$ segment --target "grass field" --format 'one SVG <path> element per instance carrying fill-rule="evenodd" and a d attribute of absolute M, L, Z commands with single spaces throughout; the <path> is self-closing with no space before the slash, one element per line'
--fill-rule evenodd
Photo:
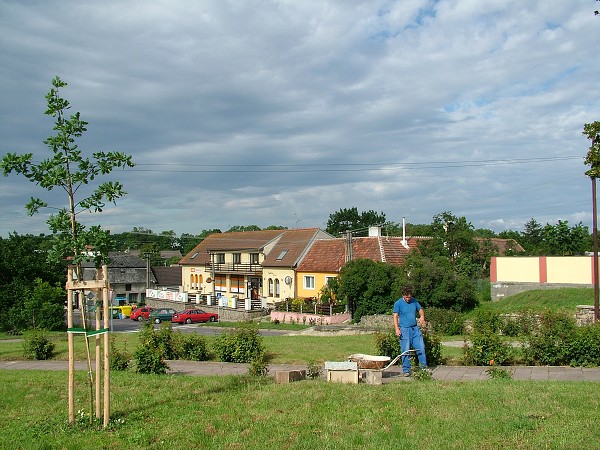
<path fill-rule="evenodd" d="M 546 382 L 503 380 L 464 382 L 421 381 L 397 382 L 381 385 L 328 383 L 322 380 L 306 380 L 289 384 L 275 384 L 272 378 L 252 378 L 247 376 L 195 377 L 180 375 L 142 375 L 131 372 L 111 372 L 111 420 L 109 428 L 104 430 L 96 423 L 89 425 L 86 372 L 76 371 L 75 409 L 78 413 L 75 425 L 67 424 L 67 372 L 0 370 L 0 391 L 2 419 L 0 423 L 0 449 L 186 449 L 190 448 L 223 449 L 415 449 L 524 449 L 541 448 L 564 449 L 600 449 L 600 428 L 597 423 L 600 406 L 600 385 L 592 382 Z M 352 353 L 374 353 L 373 335 L 346 336 L 280 336 L 263 338 L 272 363 L 305 363 L 309 361 L 342 360 Z M 512 304 L 513 309 L 547 307 L 554 310 L 569 310 L 572 304 L 586 303 L 577 292 L 563 297 L 552 292 L 553 300 L 541 298 L 548 294 L 531 294 Z M 0 342 L 0 360 L 22 359 L 22 342 Z M 137 335 L 114 333 L 117 346 L 132 353 L 137 345 Z M 57 359 L 67 360 L 66 332 L 51 335 L 57 346 Z M 85 359 L 83 339 L 75 339 L 77 359 Z M 496 304 L 486 303 L 480 308 L 497 308 Z M 455 348 L 444 348 L 444 352 L 461 352 Z M 214 336 L 207 339 L 209 347 Z"/>
<path fill-rule="evenodd" d="M 215 377 L 157 376 L 115 372 L 111 376 L 111 424 L 107 430 L 89 425 L 88 418 L 80 419 L 81 411 L 74 426 L 67 426 L 67 372 L 0 371 L 3 419 L 0 423 L 0 440 L 3 449 L 44 449 L 55 448 L 76 449 L 139 448 L 162 449 L 212 448 L 227 449 L 339 449 L 458 449 L 466 448 L 489 449 L 509 448 L 514 449 L 550 448 L 563 449 L 598 449 L 600 432 L 597 422 L 600 405 L 600 390 L 597 385 L 584 382 L 522 382 L 507 380 L 471 382 L 400 382 L 381 385 L 351 385 L 309 380 L 287 384 L 274 384 L 271 379 L 259 379 L 240 376 Z M 87 410 L 85 373 L 77 372 L 76 411 Z"/>

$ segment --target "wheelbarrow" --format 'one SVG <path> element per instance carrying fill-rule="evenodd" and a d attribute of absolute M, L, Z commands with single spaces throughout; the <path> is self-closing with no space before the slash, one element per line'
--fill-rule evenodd
<path fill-rule="evenodd" d="M 349 356 L 347 360 L 357 362 L 359 369 L 364 369 L 379 370 L 383 371 L 394 365 L 401 357 L 416 354 L 416 349 L 411 349 L 404 352 L 392 359 L 387 356 L 378 356 L 363 354 L 354 354 Z"/>

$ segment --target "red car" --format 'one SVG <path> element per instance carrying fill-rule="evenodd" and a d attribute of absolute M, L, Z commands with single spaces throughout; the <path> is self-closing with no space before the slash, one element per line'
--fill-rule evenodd
<path fill-rule="evenodd" d="M 153 309 L 153 308 L 145 306 L 146 307 L 140 307 L 135 309 L 131 311 L 130 318 L 133 320 L 141 321 L 150 319 L 149 318 L 150 314 Z"/>
<path fill-rule="evenodd" d="M 182 312 L 175 313 L 172 318 L 172 323 L 185 323 L 189 324 L 197 322 L 214 322 L 218 321 L 218 314 L 214 313 L 209 313 L 199 309 L 188 309 Z"/>

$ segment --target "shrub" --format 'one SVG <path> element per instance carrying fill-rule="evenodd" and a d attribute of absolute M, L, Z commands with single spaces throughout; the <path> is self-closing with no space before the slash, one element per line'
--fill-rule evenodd
<path fill-rule="evenodd" d="M 561 312 L 557 312 L 545 311 L 540 317 L 538 328 L 528 337 L 528 342 L 524 349 L 524 355 L 527 362 L 532 364 L 543 365 L 561 365 L 570 363 L 569 353 L 570 345 L 575 333 L 575 323 L 574 319 Z"/>
<path fill-rule="evenodd" d="M 189 334 L 175 333 L 172 337 L 172 342 L 177 359 L 180 359 L 196 361 L 205 361 L 209 359 L 209 353 L 205 339 L 203 336 L 195 334 Z"/>
<path fill-rule="evenodd" d="M 49 341 L 43 333 L 39 331 L 35 331 L 25 338 L 24 344 L 24 352 L 26 356 L 38 360 L 44 360 L 51 359 L 55 348 L 55 344 Z"/>
<path fill-rule="evenodd" d="M 136 361 L 135 371 L 139 373 L 144 373 L 165 374 L 169 367 L 166 362 L 167 359 L 172 359 L 175 354 L 173 347 L 172 330 L 170 322 L 164 322 L 158 332 L 154 330 L 153 324 L 149 321 L 143 323 L 140 332 L 140 343 L 133 356 Z"/>
<path fill-rule="evenodd" d="M 503 335 L 511 337 L 530 335 L 537 326 L 537 316 L 531 312 L 520 312 L 514 314 L 500 316 L 500 329 Z"/>
<path fill-rule="evenodd" d="M 169 368 L 163 355 L 159 349 L 155 348 L 140 346 L 134 353 L 134 358 L 136 361 L 135 371 L 138 373 L 147 374 L 165 374 Z"/>
<path fill-rule="evenodd" d="M 114 337 L 111 337 L 110 342 L 110 347 L 109 366 L 111 370 L 115 370 L 122 371 L 127 370 L 129 366 L 129 356 L 126 351 L 119 350 L 116 346 Z"/>
<path fill-rule="evenodd" d="M 375 341 L 375 345 L 378 355 L 387 356 L 393 359 L 401 353 L 399 339 L 393 330 L 387 333 L 375 333 L 374 337 Z M 422 330 L 423 339 L 424 339 L 427 364 L 431 366 L 439 365 L 442 361 L 441 352 L 441 343 L 435 334 Z"/>
<path fill-rule="evenodd" d="M 264 353 L 259 355 L 258 355 L 250 361 L 250 366 L 248 370 L 249 375 L 259 377 L 263 377 L 267 376 L 268 372 L 268 368 L 266 360 Z"/>
<path fill-rule="evenodd" d="M 259 333 L 257 327 L 250 325 L 244 325 L 232 331 L 224 333 L 218 336 L 214 343 L 214 349 L 217 356 L 221 361 L 227 362 L 248 363 L 265 353 L 265 349 L 262 342 L 262 338 Z"/>
<path fill-rule="evenodd" d="M 456 311 L 442 308 L 433 307 L 429 307 L 426 312 L 428 321 L 431 325 L 432 331 L 438 334 L 451 336 L 456 335 L 461 335 L 463 332 L 463 321 L 462 314 Z"/>
<path fill-rule="evenodd" d="M 495 333 L 499 331 L 501 327 L 501 320 L 499 314 L 492 311 L 486 310 L 481 310 L 477 312 L 477 313 L 473 321 L 473 333 Z"/>
<path fill-rule="evenodd" d="M 571 340 L 568 344 L 568 352 L 569 364 L 572 366 L 580 366 L 593 367 L 600 366 L 600 323 L 596 323 L 576 328 Z"/>
<path fill-rule="evenodd" d="M 489 361 L 490 366 L 487 370 L 486 368 L 486 372 L 491 379 L 512 379 L 512 373 L 505 369 L 499 367 L 495 365 L 495 360 Z"/>
<path fill-rule="evenodd" d="M 322 368 L 320 364 L 316 363 L 314 360 L 310 360 L 309 362 L 308 360 L 307 371 L 307 376 L 312 379 L 315 379 L 320 377 L 322 372 Z"/>
<path fill-rule="evenodd" d="M 463 359 L 465 365 L 471 365 L 484 366 L 488 365 L 491 361 L 495 361 L 496 364 L 501 365 L 509 360 L 512 355 L 512 347 L 508 344 L 504 343 L 497 334 L 488 331 L 484 333 L 476 333 L 471 336 L 472 346 L 465 345 L 463 348 Z"/>

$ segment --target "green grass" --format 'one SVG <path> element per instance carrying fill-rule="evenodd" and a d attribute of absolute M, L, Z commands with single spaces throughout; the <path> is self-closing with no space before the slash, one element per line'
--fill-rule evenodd
<path fill-rule="evenodd" d="M 600 390 L 595 382 L 523 382 L 511 380 L 468 382 L 398 382 L 376 386 L 363 384 L 351 385 L 310 380 L 286 384 L 274 384 L 271 379 L 253 379 L 246 377 L 194 377 L 178 375 L 152 376 L 116 372 L 111 375 L 111 424 L 108 430 L 90 427 L 87 421 L 77 421 L 74 426 L 67 426 L 67 373 L 0 370 L 0 396 L 3 400 L 0 440 L 4 449 L 80 448 L 91 449 L 117 448 L 184 449 L 192 448 L 239 449 L 338 449 L 450 449 L 463 448 L 496 449 L 566 448 L 581 449 L 599 448 L 600 429 L 595 425 L 600 404 Z M 76 372 L 75 411 L 88 409 L 84 372 Z"/>
<path fill-rule="evenodd" d="M 513 295 L 498 301 L 482 303 L 478 308 L 466 314 L 467 319 L 475 316 L 478 310 L 491 311 L 502 314 L 523 311 L 529 311 L 540 312 L 546 310 L 556 312 L 560 311 L 575 315 L 577 305 L 594 305 L 594 291 L 590 288 L 560 288 L 562 289 L 542 290 L 532 290 Z"/>

